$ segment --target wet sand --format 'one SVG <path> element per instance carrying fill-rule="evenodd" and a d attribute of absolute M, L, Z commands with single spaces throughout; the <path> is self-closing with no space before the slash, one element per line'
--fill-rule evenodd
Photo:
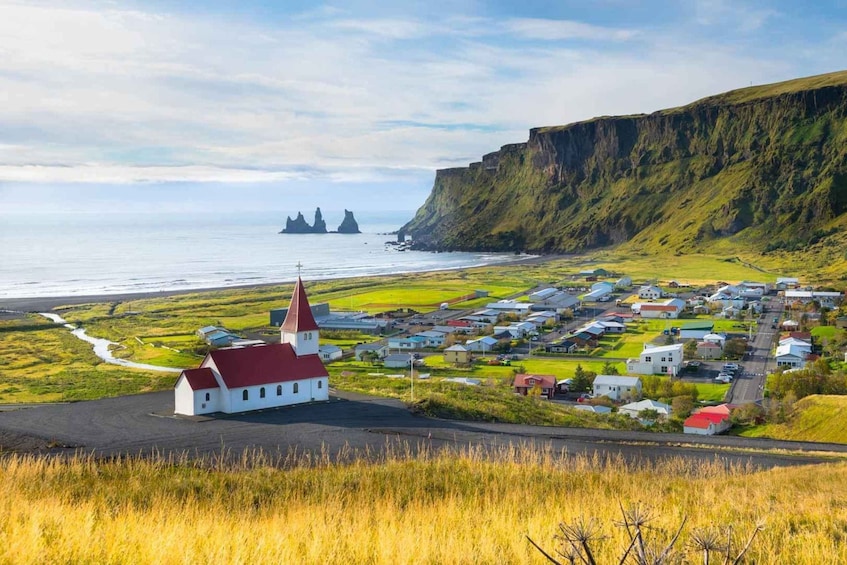
<path fill-rule="evenodd" d="M 116 294 L 84 295 L 77 295 L 50 297 L 0 298 L 0 311 L 5 310 L 17 312 L 49 312 L 58 307 L 94 303 L 108 303 L 157 298 L 191 294 L 239 290 L 259 289 L 280 286 L 291 286 L 293 282 L 288 281 L 253 285 L 227 286 L 196 289 L 182 289 L 174 290 Z M 482 268 L 494 268 L 538 264 L 568 257 L 565 255 L 544 255 L 504 262 L 494 265 L 461 268 L 455 270 L 464 270 Z M 386 275 L 374 275 L 373 278 L 393 277 L 397 275 L 388 274 Z M 322 279 L 321 282 L 332 280 L 344 280 L 343 276 L 331 279 Z M 443 271 L 425 271 L 417 274 Z"/>

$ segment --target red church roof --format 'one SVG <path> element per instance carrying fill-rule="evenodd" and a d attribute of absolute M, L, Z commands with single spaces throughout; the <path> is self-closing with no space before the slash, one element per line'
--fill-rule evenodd
<path fill-rule="evenodd" d="M 272 344 L 272 345 L 222 349 L 210 352 L 208 356 L 214 363 L 226 387 L 231 389 L 265 384 L 329 376 L 318 355 L 314 354 L 297 357 L 291 344 Z"/>
<path fill-rule="evenodd" d="M 298 277 L 291 300 L 289 308 L 285 319 L 281 326 L 281 330 L 292 333 L 307 331 L 315 331 L 319 329 L 312 314 L 310 305 L 303 286 L 302 280 Z"/>
<path fill-rule="evenodd" d="M 203 367 L 205 368 L 189 369 L 185 369 L 182 373 L 186 378 L 192 390 L 198 390 L 220 388 L 215 378 L 211 369 Z"/>

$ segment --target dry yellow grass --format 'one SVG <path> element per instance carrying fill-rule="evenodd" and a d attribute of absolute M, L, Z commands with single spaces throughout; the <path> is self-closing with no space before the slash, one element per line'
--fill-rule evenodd
<path fill-rule="evenodd" d="M 11 455 L 0 461 L 0 561 L 16 563 L 492 563 L 543 563 L 543 559 L 525 542 L 524 533 L 551 549 L 557 522 L 595 516 L 608 538 L 596 547 L 600 563 L 610 563 L 624 545 L 624 533 L 612 525 L 619 517 L 618 503 L 649 505 L 656 517 L 650 534 L 665 539 L 686 513 L 690 517 L 683 540 L 697 527 L 732 524 L 738 532 L 748 532 L 762 519 L 766 526 L 748 557 L 758 564 L 847 562 L 847 488 L 843 479 L 847 466 L 835 464 L 757 472 L 748 468 L 727 469 L 720 463 L 698 465 L 676 460 L 654 465 L 576 457 L 505 448 L 492 458 L 475 449 L 458 454 L 445 452 L 412 457 L 399 448 L 396 454 L 376 463 L 355 460 L 339 465 L 317 460 L 280 471 L 261 458 L 247 457 L 236 467 L 204 466 L 188 462 L 128 460 L 102 463 L 86 457 L 66 461 Z"/>

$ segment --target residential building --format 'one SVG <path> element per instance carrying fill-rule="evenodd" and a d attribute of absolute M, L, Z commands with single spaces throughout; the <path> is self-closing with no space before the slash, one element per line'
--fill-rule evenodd
<path fill-rule="evenodd" d="M 647 285 L 639 288 L 638 293 L 638 297 L 641 299 L 652 300 L 661 299 L 664 295 L 662 289 L 656 286 L 651 285 Z"/>
<path fill-rule="evenodd" d="M 696 354 L 699 357 L 705 360 L 719 359 L 723 354 L 723 349 L 719 343 L 708 341 L 702 341 L 697 343 Z"/>
<path fill-rule="evenodd" d="M 552 375 L 517 374 L 513 384 L 515 392 L 524 396 L 528 394 L 532 391 L 537 390 L 540 395 L 549 399 L 555 397 L 556 378 Z"/>
<path fill-rule="evenodd" d="M 386 368 L 410 368 L 414 361 L 414 359 L 411 354 L 405 353 L 388 354 L 383 360 L 383 366 Z"/>
<path fill-rule="evenodd" d="M 560 292 L 558 289 L 551 287 L 540 290 L 532 293 L 528 297 L 531 302 L 539 302 L 543 301 Z"/>
<path fill-rule="evenodd" d="M 730 409 L 728 405 L 723 404 L 718 406 L 703 408 L 697 411 L 684 421 L 684 433 L 698 435 L 715 435 L 723 432 L 727 430 L 732 426 L 730 418 Z"/>
<path fill-rule="evenodd" d="M 661 302 L 645 303 L 641 302 L 633 304 L 631 309 L 634 314 L 640 314 L 642 318 L 649 318 L 672 319 L 678 318 L 684 309 L 686 303 L 682 300 L 677 298 L 673 298 Z"/>
<path fill-rule="evenodd" d="M 418 350 L 423 348 L 426 346 L 427 338 L 420 336 L 405 337 L 407 338 L 397 337 L 388 338 L 388 344 L 389 350 Z"/>
<path fill-rule="evenodd" d="M 466 349 L 473 352 L 490 353 L 499 342 L 493 337 L 489 336 L 485 336 L 478 339 L 472 340 L 468 340 L 465 345 Z"/>
<path fill-rule="evenodd" d="M 648 399 L 623 405 L 618 409 L 618 413 L 626 415 L 636 419 L 641 419 L 640 414 L 645 410 L 653 410 L 657 412 L 660 418 L 667 418 L 672 414 L 672 409 L 670 405 Z"/>
<path fill-rule="evenodd" d="M 363 361 L 365 353 L 376 353 L 377 357 L 380 359 L 384 358 L 388 353 L 388 346 L 378 343 L 370 343 L 366 344 L 362 344 L 356 345 L 354 349 L 355 353 L 355 359 L 358 361 Z"/>
<path fill-rule="evenodd" d="M 342 348 L 330 344 L 320 345 L 318 352 L 319 356 L 323 362 L 327 362 L 335 360 L 342 358 L 343 354 Z"/>
<path fill-rule="evenodd" d="M 445 344 L 446 334 L 439 331 L 431 330 L 417 333 L 414 337 L 420 337 L 425 339 L 424 347 L 428 347 L 435 348 L 443 346 Z"/>
<path fill-rule="evenodd" d="M 632 285 L 632 281 L 631 277 L 627 276 L 623 276 L 615 282 L 615 289 L 620 290 L 624 290 L 630 288 Z"/>
<path fill-rule="evenodd" d="M 554 342 L 549 343 L 545 345 L 545 351 L 549 353 L 572 353 L 576 351 L 578 347 L 577 342 L 566 339 L 562 339 L 562 340 Z"/>
<path fill-rule="evenodd" d="M 616 401 L 623 400 L 635 400 L 640 399 L 642 388 L 641 378 L 637 377 L 610 375 L 597 375 L 594 380 L 593 387 L 593 393 L 595 397 L 604 396 Z"/>
<path fill-rule="evenodd" d="M 627 359 L 627 373 L 645 375 L 654 374 L 679 375 L 683 364 L 683 344 L 679 343 L 670 345 L 658 346 L 650 344 L 644 344 L 644 349 L 640 354 L 639 359 Z"/>
<path fill-rule="evenodd" d="M 465 347 L 459 344 L 457 344 L 444 349 L 444 361 L 448 363 L 460 364 L 461 365 L 470 363 L 471 357 L 470 351 Z"/>
<path fill-rule="evenodd" d="M 799 279 L 791 277 L 780 277 L 776 279 L 775 287 L 778 290 L 796 289 L 799 285 Z"/>

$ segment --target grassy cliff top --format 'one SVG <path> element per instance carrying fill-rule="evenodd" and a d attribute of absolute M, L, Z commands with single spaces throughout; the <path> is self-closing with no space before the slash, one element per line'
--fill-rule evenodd
<path fill-rule="evenodd" d="M 741 104 L 782 95 L 819 89 L 834 86 L 847 86 L 847 70 L 779 82 L 742 88 L 703 98 L 682 106 L 660 110 L 650 115 L 661 116 L 685 111 L 700 106 Z M 600 116 L 564 125 L 538 127 L 531 130 L 538 133 L 551 133 L 564 130 L 579 124 L 586 124 L 598 121 L 611 119 L 620 120 L 643 118 L 649 114 L 633 114 L 616 116 Z"/>

